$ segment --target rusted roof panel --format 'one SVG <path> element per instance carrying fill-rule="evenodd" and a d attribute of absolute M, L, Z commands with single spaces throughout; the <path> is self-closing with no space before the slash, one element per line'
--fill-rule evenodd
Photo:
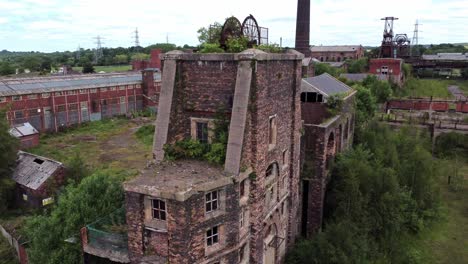
<path fill-rule="evenodd" d="M 63 167 L 63 164 L 54 160 L 32 154 L 27 152 L 19 151 L 18 154 L 17 165 L 15 169 L 12 177 L 14 181 L 21 185 L 25 186 L 31 189 L 36 190 L 52 176 L 58 170 Z"/>

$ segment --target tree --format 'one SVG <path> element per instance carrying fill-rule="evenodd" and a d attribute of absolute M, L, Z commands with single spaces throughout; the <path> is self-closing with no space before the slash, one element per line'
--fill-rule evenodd
<path fill-rule="evenodd" d="M 219 22 L 215 22 L 207 28 L 203 27 L 201 28 L 196 32 L 200 35 L 198 35 L 198 39 L 201 44 L 207 43 L 214 44 L 219 44 L 219 41 L 222 28 L 222 24 L 219 23 Z"/>
<path fill-rule="evenodd" d="M 121 207 L 124 201 L 124 194 L 121 184 L 123 179 L 122 175 L 115 176 L 115 171 L 102 172 L 102 171 L 87 177 L 78 185 L 71 185 L 66 188 L 64 193 L 59 197 L 57 205 L 53 208 L 50 214 L 35 216 L 27 220 L 24 230 L 24 235 L 30 240 L 28 253 L 31 263 L 81 263 L 82 254 L 81 250 L 80 243 L 72 244 L 63 241 L 69 238 L 78 236 L 80 229 L 86 225 L 96 221 L 100 218 L 107 216 Z"/>
<path fill-rule="evenodd" d="M 136 53 L 132 55 L 131 58 L 132 61 L 137 60 L 146 60 L 150 58 L 150 55 L 143 53 Z"/>
<path fill-rule="evenodd" d="M 7 122 L 6 113 L 4 109 L 0 109 L 0 214 L 4 212 L 10 204 L 12 200 L 13 196 L 13 192 L 15 184 L 10 177 L 12 173 L 12 169 L 15 163 L 16 159 L 16 155 L 19 143 L 17 139 L 9 134 L 9 126 Z"/>
<path fill-rule="evenodd" d="M 315 74 L 316 76 L 320 75 L 324 73 L 327 73 L 335 77 L 338 77 L 339 73 L 339 71 L 335 68 L 326 63 L 316 63 L 315 66 Z"/>
<path fill-rule="evenodd" d="M 115 55 L 113 61 L 115 62 L 113 63 L 122 64 L 127 64 L 128 62 L 128 56 L 124 54 L 117 54 L 119 55 Z"/>
<path fill-rule="evenodd" d="M 3 61 L 4 62 L 0 62 L 0 75 L 10 75 L 15 73 L 15 70 L 13 66 L 9 62 Z"/>
<path fill-rule="evenodd" d="M 464 79 L 468 79 L 468 68 L 464 68 L 463 70 L 462 68 L 461 74 Z"/>
<path fill-rule="evenodd" d="M 348 71 L 350 73 L 366 73 L 368 69 L 368 59 L 366 58 L 362 58 L 358 60 L 354 60 L 349 62 Z"/>
<path fill-rule="evenodd" d="M 94 73 L 95 71 L 94 67 L 89 61 L 87 62 L 83 65 L 82 73 Z"/>

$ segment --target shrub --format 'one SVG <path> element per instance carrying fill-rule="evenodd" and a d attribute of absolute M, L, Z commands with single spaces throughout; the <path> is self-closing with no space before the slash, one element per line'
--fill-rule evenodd
<path fill-rule="evenodd" d="M 222 164 L 225 162 L 226 150 L 226 145 L 225 145 L 221 143 L 214 143 L 210 145 L 210 149 L 204 156 L 205 159 L 211 163 L 216 164 Z"/>
<path fill-rule="evenodd" d="M 155 130 L 155 126 L 153 124 L 149 124 L 141 127 L 135 132 L 135 136 L 144 144 L 148 146 L 151 146 L 153 143 L 153 139 Z"/>
<path fill-rule="evenodd" d="M 202 50 L 201 48 L 200 53 L 221 53 L 226 52 L 218 45 L 220 44 L 212 43 L 204 43 L 202 46 Z"/>

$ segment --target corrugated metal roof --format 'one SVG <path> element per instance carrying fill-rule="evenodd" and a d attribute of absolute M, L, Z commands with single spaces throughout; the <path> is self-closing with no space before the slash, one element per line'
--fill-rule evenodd
<path fill-rule="evenodd" d="M 17 165 L 14 172 L 12 177 L 14 181 L 33 190 L 37 190 L 42 184 L 46 182 L 48 178 L 52 176 L 57 170 L 63 167 L 62 163 L 46 158 L 29 153 L 20 151 L 18 153 Z"/>
<path fill-rule="evenodd" d="M 306 78 L 302 80 L 301 85 L 301 92 L 318 92 L 322 94 L 327 97 L 333 95 L 341 93 L 349 93 L 353 89 L 327 73 L 323 74 L 318 76 Z"/>
<path fill-rule="evenodd" d="M 344 73 L 339 75 L 341 76 L 339 77 L 343 77 L 351 81 L 354 81 L 361 82 L 370 75 L 372 75 L 374 74 L 360 73 L 351 74 L 349 73 Z M 373 75 L 375 76 L 376 76 L 378 80 L 387 80 L 387 78 L 385 75 L 379 74 L 378 75 Z"/>
<path fill-rule="evenodd" d="M 27 123 L 19 124 L 9 130 L 10 134 L 18 138 L 23 136 L 27 136 L 39 133 L 28 121 Z"/>
<path fill-rule="evenodd" d="M 468 52 L 467 54 L 457 53 L 439 53 L 436 55 L 424 55 L 422 56 L 423 60 L 440 60 L 459 61 L 468 61 Z"/>
<path fill-rule="evenodd" d="M 23 78 L 9 79 L 0 79 L 0 95 L 5 96 L 12 95 L 38 93 L 80 89 L 86 89 L 121 85 L 138 84 L 142 82 L 142 77 L 141 73 L 127 73 L 125 74 L 107 74 L 85 75 L 76 75 L 56 77 Z M 155 73 L 154 78 L 156 80 L 160 80 L 160 73 Z"/>
<path fill-rule="evenodd" d="M 353 52 L 358 50 L 362 47 L 359 45 L 345 45 L 339 46 L 341 45 L 337 45 L 335 46 L 313 46 L 309 49 L 313 52 Z"/>

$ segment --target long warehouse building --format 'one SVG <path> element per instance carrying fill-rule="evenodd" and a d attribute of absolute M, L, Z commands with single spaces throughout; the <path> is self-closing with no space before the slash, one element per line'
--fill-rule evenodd
<path fill-rule="evenodd" d="M 150 69 L 140 72 L 65 76 L 55 77 L 17 78 L 7 79 L 0 79 L 0 109 L 7 108 L 7 118 L 11 126 L 23 123 L 30 122 L 38 131 L 57 131 L 62 128 L 89 121 L 94 121 L 118 115 L 125 115 L 135 111 L 140 111 L 147 107 L 157 112 L 157 105 L 160 88 L 160 73 Z"/>

